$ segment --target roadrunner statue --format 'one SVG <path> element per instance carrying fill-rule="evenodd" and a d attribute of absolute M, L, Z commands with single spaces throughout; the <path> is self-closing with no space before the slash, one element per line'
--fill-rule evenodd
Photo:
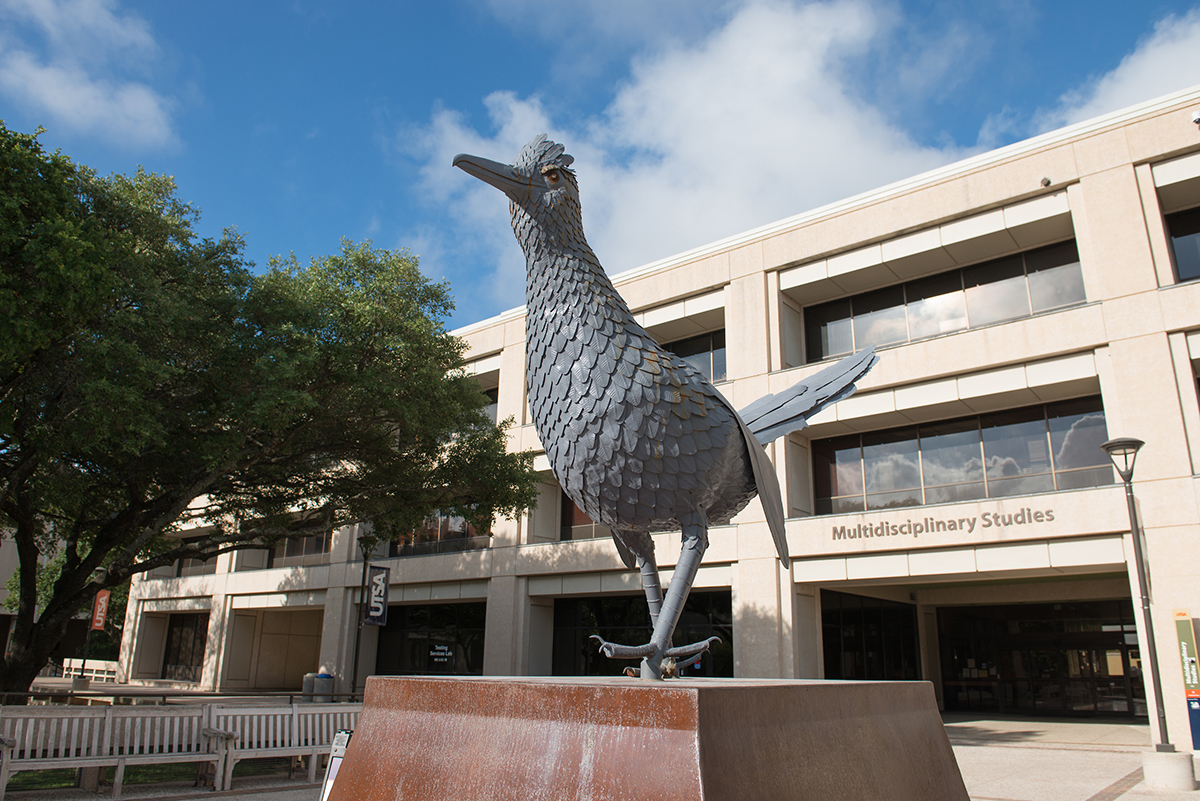
<path fill-rule="evenodd" d="M 584 238 L 577 181 L 564 148 L 541 135 L 527 144 L 511 166 L 460 153 L 453 164 L 507 194 L 513 229 L 527 259 L 526 330 L 528 398 L 535 425 L 553 470 L 568 497 L 593 520 L 609 526 L 624 564 L 640 571 L 654 631 L 649 644 L 630 646 L 600 641 L 600 651 L 610 658 L 642 660 L 640 677 L 657 679 L 696 662 L 716 638 L 671 648 L 672 635 L 708 544 L 707 526 L 725 524 L 758 494 L 781 561 L 789 565 L 780 487 L 763 444 L 804 427 L 808 416 L 849 395 L 878 358 L 869 350 L 853 355 L 785 391 L 760 399 L 738 413 L 696 369 L 662 347 L 637 323 Z M 682 551 L 664 599 L 651 533 L 682 529 Z"/>

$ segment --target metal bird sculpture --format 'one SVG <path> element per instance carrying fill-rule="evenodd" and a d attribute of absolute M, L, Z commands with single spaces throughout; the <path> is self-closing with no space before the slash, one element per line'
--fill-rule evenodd
<path fill-rule="evenodd" d="M 763 444 L 805 426 L 807 417 L 849 394 L 878 358 L 869 350 L 855 354 L 781 393 L 758 400 L 738 413 L 696 369 L 662 347 L 637 323 L 585 240 L 573 158 L 543 134 L 529 142 L 510 165 L 460 153 L 453 164 L 508 195 L 512 226 L 527 259 L 526 336 L 528 396 L 534 423 L 552 468 L 568 497 L 593 520 L 609 526 L 624 564 L 640 570 L 654 632 L 649 643 L 631 646 L 600 641 L 600 651 L 610 658 L 642 659 L 640 677 L 656 679 L 696 662 L 717 638 L 671 648 L 671 639 L 708 543 L 707 527 L 726 523 L 758 494 L 781 561 L 789 565 L 780 487 Z M 682 550 L 664 599 L 651 532 L 682 530 Z"/>

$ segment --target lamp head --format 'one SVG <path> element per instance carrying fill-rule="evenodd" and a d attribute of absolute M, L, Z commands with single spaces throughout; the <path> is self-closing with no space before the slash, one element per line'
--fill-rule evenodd
<path fill-rule="evenodd" d="M 1134 465 L 1138 451 L 1145 445 L 1144 441 L 1134 438 L 1114 438 L 1105 442 L 1100 446 L 1107 454 L 1123 480 L 1128 483 L 1132 480 Z"/>

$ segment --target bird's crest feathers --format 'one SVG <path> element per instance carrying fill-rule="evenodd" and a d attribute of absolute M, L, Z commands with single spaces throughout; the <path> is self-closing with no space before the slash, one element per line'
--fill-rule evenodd
<path fill-rule="evenodd" d="M 569 168 L 575 159 L 570 155 L 565 153 L 564 146 L 549 140 L 546 134 L 541 134 L 529 142 L 518 155 L 512 165 L 514 169 L 527 174 L 541 173 L 550 168 L 557 168 L 573 174 Z"/>

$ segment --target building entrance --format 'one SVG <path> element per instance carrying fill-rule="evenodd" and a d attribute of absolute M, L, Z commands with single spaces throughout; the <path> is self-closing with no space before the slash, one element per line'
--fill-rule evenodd
<path fill-rule="evenodd" d="M 939 608 L 938 623 L 944 706 L 947 711 L 985 710 L 1014 713 L 1070 715 L 1147 715 L 1132 602 L 1127 600 Z"/>
<path fill-rule="evenodd" d="M 592 635 L 598 635 L 607 641 L 626 644 L 639 644 L 649 641 L 652 632 L 644 596 L 600 596 L 579 598 L 562 598 L 554 600 L 553 676 L 620 675 L 625 667 L 638 665 L 636 661 L 609 659 L 600 654 Z M 730 590 L 692 591 L 687 598 L 672 643 L 677 646 L 700 641 L 712 636 L 721 637 L 702 658 L 701 662 L 687 671 L 688 676 L 733 677 L 732 596 Z"/>

